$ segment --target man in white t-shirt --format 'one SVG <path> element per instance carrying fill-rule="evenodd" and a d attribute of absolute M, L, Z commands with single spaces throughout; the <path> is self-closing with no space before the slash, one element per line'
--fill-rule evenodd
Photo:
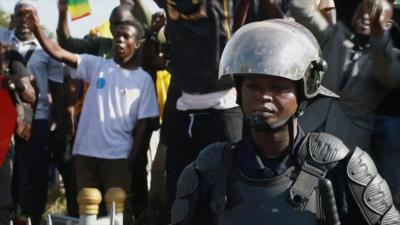
<path fill-rule="evenodd" d="M 87 55 L 77 55 L 64 50 L 54 42 L 45 37 L 41 29 L 36 11 L 32 8 L 23 12 L 30 28 L 42 46 L 52 57 L 63 62 L 73 68 L 72 77 L 82 79 L 90 84 L 84 104 L 73 149 L 73 153 L 76 158 L 78 188 L 89 187 L 96 187 L 105 192 L 109 187 L 121 187 L 128 193 L 131 177 L 131 171 L 134 166 L 141 144 L 142 136 L 147 128 L 147 119 L 158 116 L 158 110 L 155 91 L 151 77 L 139 67 L 134 64 L 132 59 L 143 35 L 143 31 L 140 24 L 133 20 L 126 21 L 116 28 L 115 35 L 113 42 L 114 58 L 110 59 Z"/>

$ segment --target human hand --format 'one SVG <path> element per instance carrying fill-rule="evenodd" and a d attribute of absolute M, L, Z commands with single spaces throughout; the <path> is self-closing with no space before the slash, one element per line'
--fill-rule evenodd
<path fill-rule="evenodd" d="M 32 7 L 22 7 L 18 9 L 18 13 L 19 13 L 24 16 L 23 17 L 24 22 L 27 24 L 29 30 L 30 30 L 34 33 L 40 29 L 40 24 L 36 9 Z"/>
<path fill-rule="evenodd" d="M 21 138 L 26 141 L 30 140 L 31 136 L 31 131 L 32 129 L 31 124 L 29 124 L 25 122 L 22 120 L 18 120 L 17 122 L 16 131 L 16 135 L 20 137 Z"/>
<path fill-rule="evenodd" d="M 151 19 L 150 30 L 153 32 L 158 32 L 165 24 L 165 20 L 166 22 L 165 16 L 163 12 L 158 12 L 153 14 Z"/>
<path fill-rule="evenodd" d="M 64 14 L 68 11 L 68 7 L 67 0 L 59 0 L 58 3 L 58 9 L 60 14 Z"/>
<path fill-rule="evenodd" d="M 384 32 L 389 30 L 390 29 L 392 25 L 391 21 L 393 14 L 393 10 L 392 1 L 388 0 L 371 0 L 369 1 L 371 10 L 370 16 L 371 26 L 371 37 L 376 38 L 378 38 L 383 35 Z"/>

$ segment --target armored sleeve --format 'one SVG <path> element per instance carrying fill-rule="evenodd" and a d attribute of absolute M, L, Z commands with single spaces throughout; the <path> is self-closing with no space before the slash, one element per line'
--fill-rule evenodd
<path fill-rule="evenodd" d="M 374 224 L 389 225 L 387 224 L 396 225 L 400 225 L 400 214 L 394 206 L 391 193 L 386 182 L 378 173 L 373 161 L 367 153 L 358 148 L 356 148 L 348 162 L 346 171 L 347 173 L 349 189 L 358 207 L 366 222 L 371 225 Z"/>

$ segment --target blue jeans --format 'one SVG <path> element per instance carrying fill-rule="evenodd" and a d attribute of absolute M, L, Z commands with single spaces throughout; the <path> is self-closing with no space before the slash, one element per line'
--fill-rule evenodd
<path fill-rule="evenodd" d="M 400 206 L 400 170 L 398 166 L 398 161 L 400 158 L 400 118 L 395 117 L 383 116 L 376 116 L 375 121 L 375 128 L 371 140 L 371 145 L 372 155 L 377 164 L 378 170 L 382 177 L 384 177 L 389 185 L 393 196 L 393 200 L 397 208 Z"/>

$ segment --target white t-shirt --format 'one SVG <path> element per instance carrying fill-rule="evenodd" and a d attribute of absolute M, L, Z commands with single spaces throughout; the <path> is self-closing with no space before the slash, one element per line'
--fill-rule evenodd
<path fill-rule="evenodd" d="M 102 59 L 104 58 L 88 55 L 80 55 L 78 66 L 76 70 L 71 69 L 71 76 L 74 78 L 79 78 L 89 83 L 89 87 L 84 102 L 82 113 L 80 119 L 73 149 L 73 154 L 108 159 L 114 159 L 127 158 L 131 150 L 134 142 L 132 132 L 138 120 L 140 119 L 159 116 L 159 114 L 155 91 L 153 82 L 149 74 L 140 68 L 133 70 L 129 70 L 122 68 L 111 59 Z"/>

